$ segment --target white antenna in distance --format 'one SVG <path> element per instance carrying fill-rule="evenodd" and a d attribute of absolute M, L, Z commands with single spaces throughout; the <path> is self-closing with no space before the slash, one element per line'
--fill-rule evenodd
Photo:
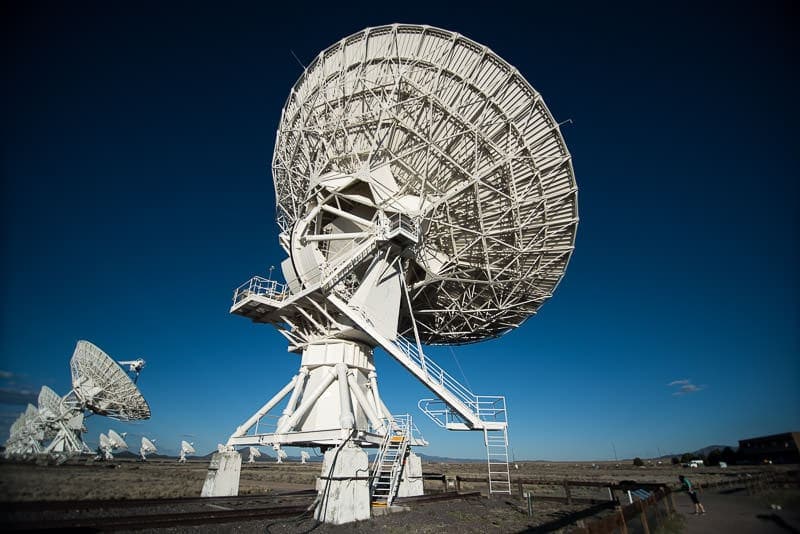
<path fill-rule="evenodd" d="M 186 463 L 186 456 L 195 454 L 195 448 L 193 447 L 193 443 L 190 443 L 182 439 L 181 444 L 180 453 L 180 457 L 178 461 L 181 463 Z"/>
<path fill-rule="evenodd" d="M 142 436 L 141 440 L 140 453 L 141 461 L 147 461 L 147 455 L 157 452 L 157 449 L 154 443 L 154 440 L 152 441 L 146 437 Z"/>
<path fill-rule="evenodd" d="M 255 463 L 255 458 L 261 457 L 261 453 L 259 449 L 255 447 L 251 446 L 249 448 L 249 456 L 248 463 L 253 464 L 251 463 Z"/>

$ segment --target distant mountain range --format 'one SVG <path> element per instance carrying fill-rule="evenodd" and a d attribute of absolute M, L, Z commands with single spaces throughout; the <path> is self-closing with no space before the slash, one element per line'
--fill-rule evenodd
<path fill-rule="evenodd" d="M 734 452 L 738 450 L 738 446 L 726 445 L 712 445 L 701 448 L 695 451 L 686 451 L 680 453 L 668 454 L 659 457 L 659 459 L 670 459 L 674 457 L 680 457 L 686 452 L 693 455 L 698 456 L 704 457 L 708 455 L 712 451 L 717 449 L 721 451 L 727 447 L 731 448 Z"/>

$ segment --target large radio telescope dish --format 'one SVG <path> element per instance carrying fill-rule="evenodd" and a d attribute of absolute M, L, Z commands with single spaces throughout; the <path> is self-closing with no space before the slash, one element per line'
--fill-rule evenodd
<path fill-rule="evenodd" d="M 573 249 L 578 221 L 577 192 L 570 156 L 559 128 L 542 99 L 517 70 L 487 48 L 457 33 L 421 25 L 393 25 L 366 29 L 344 39 L 320 53 L 295 84 L 283 110 L 272 163 L 282 244 L 288 251 L 300 237 L 292 233 L 309 205 L 320 204 L 335 195 L 338 209 L 369 219 L 377 212 L 406 214 L 419 224 L 421 237 L 405 269 L 411 304 L 400 309 L 400 334 L 410 338 L 412 316 L 423 344 L 460 344 L 496 337 L 521 324 L 549 298 L 562 277 Z M 330 213 L 315 225 L 315 233 L 357 233 L 365 228 L 339 226 Z M 326 256 L 347 246 L 347 240 L 325 242 L 316 252 Z"/>
<path fill-rule="evenodd" d="M 73 390 L 76 396 L 92 412 L 122 421 L 148 419 L 151 414 L 149 406 L 135 385 L 121 367 L 99 348 L 88 341 L 80 340 L 77 345 L 70 363 L 72 378 Z"/>

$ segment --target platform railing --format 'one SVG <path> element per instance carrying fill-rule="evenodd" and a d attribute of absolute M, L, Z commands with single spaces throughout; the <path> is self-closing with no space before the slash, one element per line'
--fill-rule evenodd
<path fill-rule="evenodd" d="M 393 341 L 409 358 L 414 363 L 422 369 L 430 380 L 443 386 L 453 394 L 473 412 L 478 413 L 478 397 L 466 387 L 457 380 L 428 356 L 420 352 L 416 344 L 403 337 L 399 336 Z"/>
<path fill-rule="evenodd" d="M 494 423 L 507 424 L 507 416 L 506 405 L 504 396 L 496 396 L 476 395 L 474 404 L 468 404 L 480 420 L 489 423 Z M 437 398 L 431 399 L 421 399 L 418 403 L 419 409 L 428 416 L 441 427 L 446 428 L 450 424 L 466 423 L 462 417 L 449 406 L 444 400 Z"/>
<path fill-rule="evenodd" d="M 255 276 L 236 289 L 233 299 L 234 304 L 238 303 L 251 295 L 264 296 L 273 300 L 280 301 L 284 299 L 290 294 L 287 285 L 276 281 L 258 276 Z"/>

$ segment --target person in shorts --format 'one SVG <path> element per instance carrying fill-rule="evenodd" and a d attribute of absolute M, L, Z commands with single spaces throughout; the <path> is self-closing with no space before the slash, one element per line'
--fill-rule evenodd
<path fill-rule="evenodd" d="M 680 480 L 682 489 L 686 490 L 692 501 L 694 505 L 695 509 L 695 514 L 705 514 L 704 506 L 700 502 L 696 490 L 693 489 L 690 480 L 683 475 L 679 475 L 679 480 Z"/>

